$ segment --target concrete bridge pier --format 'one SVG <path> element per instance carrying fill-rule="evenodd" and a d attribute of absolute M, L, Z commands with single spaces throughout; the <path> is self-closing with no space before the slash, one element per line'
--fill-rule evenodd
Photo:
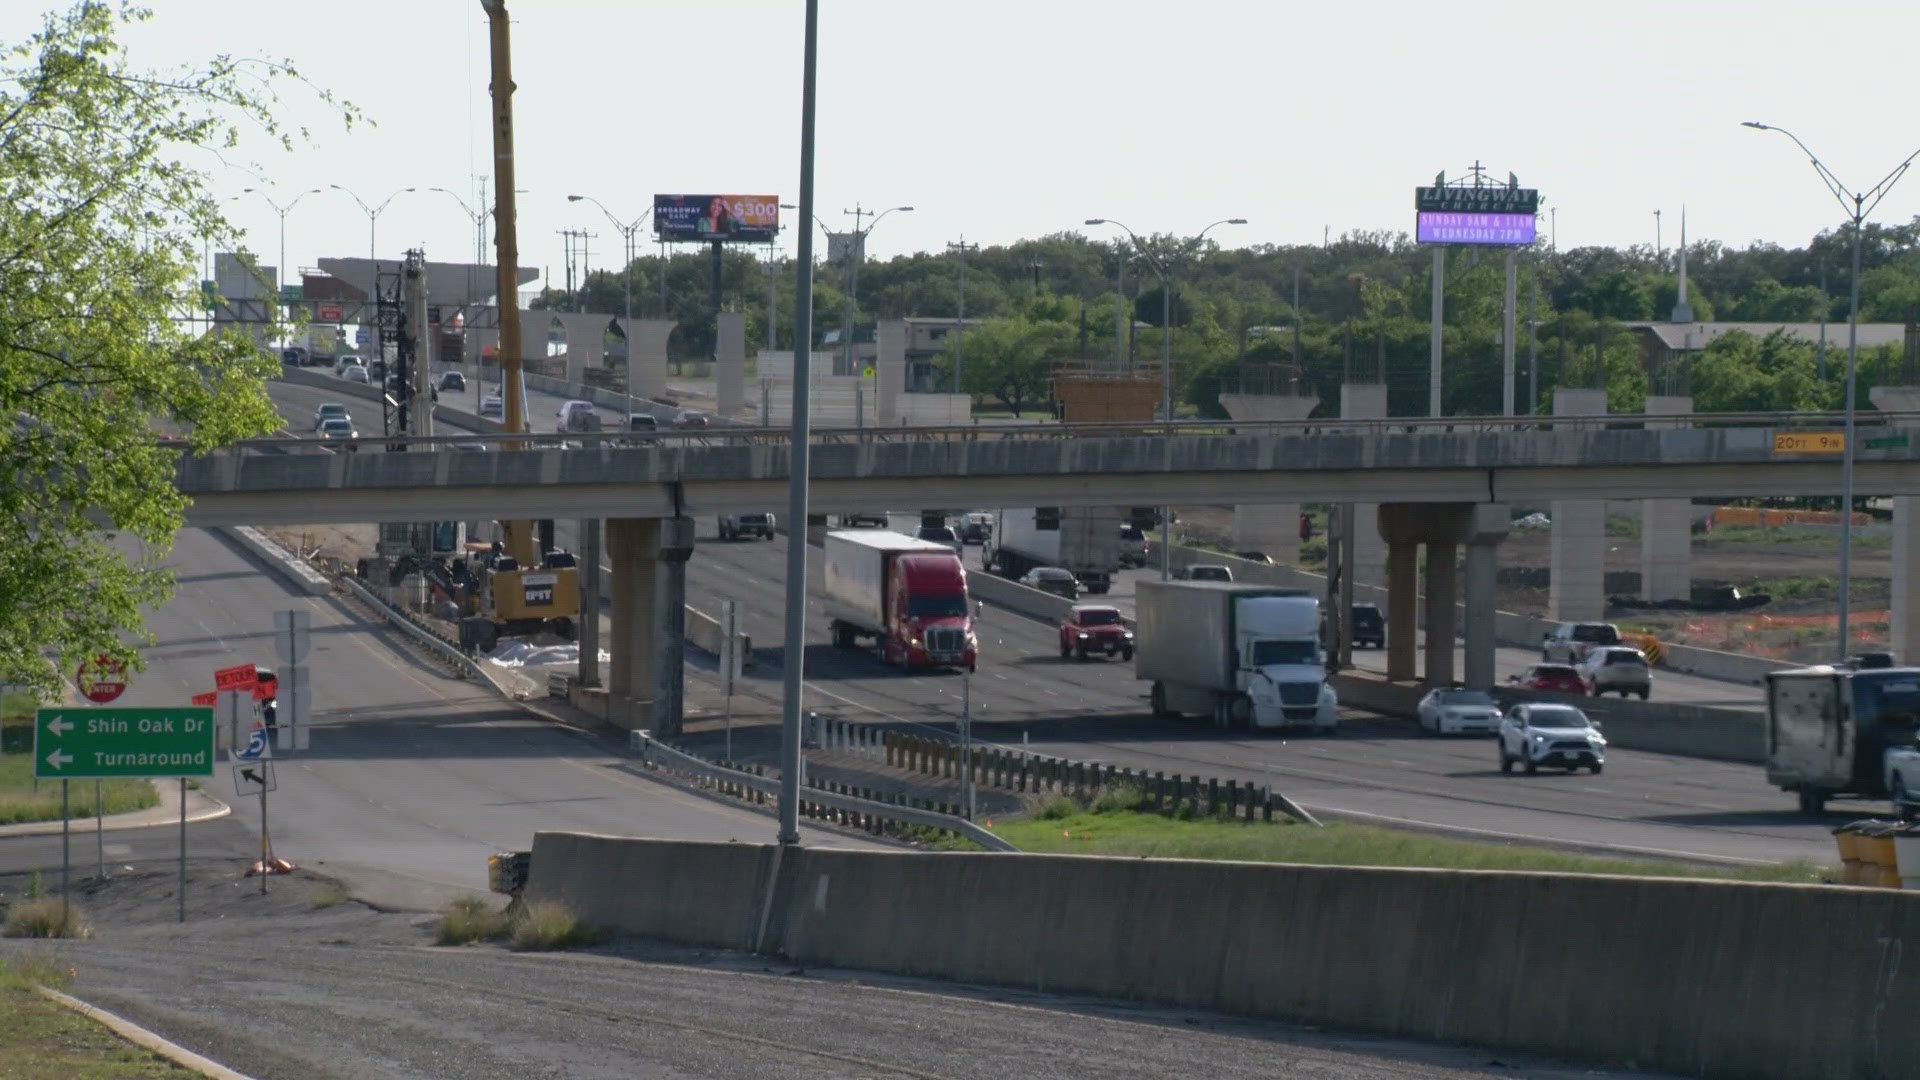
<path fill-rule="evenodd" d="M 714 375 L 716 380 L 717 412 L 720 417 L 735 418 L 744 406 L 745 374 L 745 316 L 743 312 L 731 311 L 718 314 L 716 335 Z"/>
<path fill-rule="evenodd" d="M 1890 597 L 1889 648 L 1898 662 L 1905 664 L 1920 662 L 1920 518 L 1915 517 L 1920 508 L 1920 496 L 1902 495 L 1893 497 Z M 1920 386 L 1876 386 L 1869 391 L 1870 401 L 1877 410 L 1904 412 L 1920 411 Z M 1841 651 L 1850 656 L 1855 650 L 1850 644 Z"/>
<path fill-rule="evenodd" d="M 1641 539 L 1641 593 L 1643 600 L 1654 601 L 1689 598 L 1691 594 L 1690 558 L 1691 526 L 1691 503 L 1685 499 L 1647 499 L 1642 501 Z M 1691 395 L 1650 395 L 1646 399 L 1644 412 L 1649 415 L 1686 415 L 1694 411 Z M 1681 427 L 1680 421 L 1656 424 L 1650 421 L 1648 427 Z"/>
<path fill-rule="evenodd" d="M 607 718 L 610 723 L 628 729 L 651 727 L 658 676 L 655 613 L 662 522 L 658 519 L 609 519 L 604 524 L 607 554 L 611 570 L 611 627 Z"/>
<path fill-rule="evenodd" d="M 1461 613 L 1459 579 L 1460 547 L 1466 547 L 1467 598 L 1464 608 L 1466 648 L 1464 685 L 1487 690 L 1493 682 L 1496 550 L 1507 531 L 1508 510 L 1504 504 L 1439 503 L 1382 504 L 1378 512 L 1379 530 L 1387 545 L 1387 604 L 1388 676 L 1398 682 L 1420 679 L 1429 686 L 1445 686 L 1456 682 L 1454 655 Z M 1425 545 L 1424 667 L 1416 674 L 1420 587 L 1416 575 L 1420 546 Z"/>
<path fill-rule="evenodd" d="M 670 319 L 643 319 L 623 322 L 623 328 L 628 334 L 629 363 L 628 380 L 629 393 L 635 398 L 644 399 L 665 395 L 667 390 L 668 340 L 677 322 Z"/>
<path fill-rule="evenodd" d="M 1559 500 L 1551 502 L 1549 609 L 1547 618 L 1557 621 L 1599 621 L 1605 613 L 1604 566 L 1606 546 L 1605 502 L 1589 500 L 1571 501 Z M 1601 416 L 1607 412 L 1606 390 L 1560 386 L 1554 389 L 1553 412 L 1555 416 Z"/>
<path fill-rule="evenodd" d="M 1291 566 L 1299 562 L 1299 505 L 1295 503 L 1237 504 L 1234 509 L 1233 540 L 1236 550 L 1262 551 L 1277 565 Z M 1300 394 L 1267 394 L 1223 393 L 1218 396 L 1221 404 L 1234 421 L 1289 421 L 1305 419 L 1320 403 L 1316 396 Z"/>
<path fill-rule="evenodd" d="M 1387 582 L 1386 564 L 1389 558 L 1378 524 L 1377 503 L 1355 503 L 1354 565 L 1349 570 L 1352 580 L 1359 585 L 1379 586 Z M 1383 382 L 1349 382 L 1341 385 L 1340 413 L 1341 419 L 1378 419 L 1387 417 L 1387 388 Z"/>

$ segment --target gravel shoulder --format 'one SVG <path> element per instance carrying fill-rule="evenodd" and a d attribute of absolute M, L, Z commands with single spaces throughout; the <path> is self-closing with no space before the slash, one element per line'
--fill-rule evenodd
<path fill-rule="evenodd" d="M 621 939 L 575 954 L 517 954 L 494 947 L 430 947 L 432 917 L 380 913 L 336 897 L 332 883 L 317 874 L 274 879 L 266 898 L 229 863 L 194 863 L 187 924 L 171 922 L 170 874 L 127 874 L 86 896 L 100 928 L 93 940 L 59 943 L 0 941 L 0 954 L 50 953 L 77 972 L 70 992 L 260 1080 L 373 1078 L 884 1077 L 1162 1077 L 1167 1076 L 1372 1078 L 1562 1077 L 1607 1075 L 1529 1055 L 1440 1046 L 1192 1012 L 834 970 L 805 970 L 764 958 Z"/>

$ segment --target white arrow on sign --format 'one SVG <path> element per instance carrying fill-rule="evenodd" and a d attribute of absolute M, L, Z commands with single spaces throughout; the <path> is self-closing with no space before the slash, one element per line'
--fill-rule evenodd
<path fill-rule="evenodd" d="M 71 764 L 75 760 L 72 755 L 56 750 L 47 756 L 48 763 L 56 770 L 67 764 Z"/>
<path fill-rule="evenodd" d="M 68 731 L 73 730 L 78 726 L 65 720 L 63 716 L 55 716 L 46 724 L 47 730 L 56 735 L 63 735 Z"/>

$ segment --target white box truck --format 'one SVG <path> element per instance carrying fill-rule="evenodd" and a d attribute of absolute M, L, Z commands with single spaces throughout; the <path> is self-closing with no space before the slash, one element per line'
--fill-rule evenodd
<path fill-rule="evenodd" d="M 845 530 L 826 533 L 823 542 L 824 594 L 834 646 L 852 648 L 863 635 L 877 639 L 884 662 L 912 668 L 933 666 L 974 668 L 977 654 L 965 569 L 951 547 L 884 530 Z"/>
<path fill-rule="evenodd" d="M 1110 590 L 1112 574 L 1121 567 L 1123 548 L 1121 536 L 1124 520 L 1121 507 L 1044 507 L 1000 510 L 982 555 L 988 568 L 1001 576 L 1017 579 L 1036 566 L 1059 567 L 1072 573 L 1089 594 L 1104 594 Z"/>
<path fill-rule="evenodd" d="M 1150 698 L 1155 716 L 1199 715 L 1222 727 L 1274 728 L 1308 726 L 1326 734 L 1335 730 L 1338 722 L 1338 699 L 1326 678 L 1320 641 L 1318 600 L 1306 591 L 1227 582 L 1142 580 L 1136 583 L 1136 677 L 1152 682 Z"/>

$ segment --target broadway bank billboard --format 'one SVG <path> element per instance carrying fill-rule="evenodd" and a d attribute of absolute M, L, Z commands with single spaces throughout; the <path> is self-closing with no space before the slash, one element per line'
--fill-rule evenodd
<path fill-rule="evenodd" d="M 779 207 L 777 195 L 667 195 L 655 194 L 653 218 L 657 238 L 667 241 L 714 241 L 771 242 L 778 232 Z"/>

